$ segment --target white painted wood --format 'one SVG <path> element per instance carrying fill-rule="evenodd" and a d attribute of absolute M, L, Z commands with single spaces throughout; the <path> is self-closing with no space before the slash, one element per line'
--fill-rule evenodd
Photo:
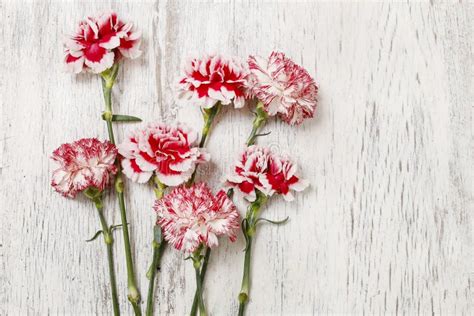
<path fill-rule="evenodd" d="M 473 91 L 473 6 L 469 3 L 437 4 L 340 3 L 228 1 L 135 1 L 116 3 L 112 1 L 56 1 L 20 2 L 3 0 L 0 4 L 2 25 L 0 57 L 1 121 L 0 134 L 1 208 L 0 249 L 0 315 L 110 314 L 111 308 L 104 248 L 101 242 L 84 243 L 99 226 L 92 206 L 84 200 L 68 201 L 53 192 L 49 185 L 52 165 L 47 156 L 61 143 L 85 136 L 106 137 L 105 125 L 98 118 L 103 107 L 98 77 L 75 76 L 62 72 L 62 37 L 82 16 L 111 8 L 133 19 L 143 31 L 145 55 L 138 61 L 124 64 L 114 91 L 115 111 L 150 119 L 171 121 L 177 118 L 201 128 L 197 109 L 183 109 L 173 103 L 173 87 L 181 61 L 189 52 L 215 50 L 242 56 L 252 53 L 265 54 L 278 47 L 316 76 L 321 94 L 317 118 L 296 129 L 274 120 L 265 128 L 273 133 L 259 142 L 296 157 L 313 187 L 290 204 L 275 198 L 264 212 L 268 218 L 292 217 L 290 222 L 283 227 L 261 226 L 254 250 L 253 279 L 248 315 L 271 314 L 275 315 L 352 313 L 357 314 L 474 314 L 472 117 Z M 213 253 L 206 282 L 205 300 L 212 315 L 236 315 L 236 296 L 240 287 L 243 241 L 241 237 L 234 245 L 226 242 Z M 158 280 L 156 295 L 156 313 L 179 315 L 189 312 L 195 287 L 192 266 L 176 251 L 167 250 Z M 239 151 L 250 129 L 251 114 L 246 110 L 223 112 L 208 145 L 214 164 L 201 172 L 216 188 L 223 173 Z M 151 209 L 153 194 L 147 186 L 128 185 L 127 201 L 138 277 L 142 296 L 147 292 L 145 273 L 149 261 L 154 215 Z M 115 248 L 122 313 L 132 314 L 125 295 L 126 283 L 121 234 L 117 234 Z M 112 195 L 106 200 L 108 222 L 120 222 L 116 201 Z M 130 126 L 117 126 L 119 140 Z"/>

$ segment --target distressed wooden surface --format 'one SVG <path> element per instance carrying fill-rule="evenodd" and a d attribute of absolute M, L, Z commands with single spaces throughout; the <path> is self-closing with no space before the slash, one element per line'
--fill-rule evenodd
<path fill-rule="evenodd" d="M 243 56 L 253 53 L 265 55 L 275 48 L 281 49 L 316 76 L 321 94 L 317 118 L 296 129 L 272 120 L 265 129 L 273 133 L 259 142 L 296 158 L 313 186 L 290 204 L 275 198 L 264 212 L 271 218 L 292 217 L 289 223 L 283 227 L 261 226 L 254 249 L 253 280 L 248 315 L 332 314 L 337 313 L 474 314 L 473 169 L 473 129 L 472 118 L 473 90 L 473 5 L 468 3 L 421 4 L 224 1 L 135 1 L 116 3 L 112 1 L 26 1 L 1 1 L 1 88 L 0 164 L 1 179 L 0 274 L 0 315 L 110 314 L 111 308 L 104 248 L 102 242 L 84 243 L 99 227 L 92 205 L 83 199 L 69 201 L 54 193 L 49 185 L 52 164 L 48 157 L 59 144 L 85 136 L 106 138 L 105 124 L 98 118 L 103 106 L 98 77 L 86 75 L 76 76 L 62 72 L 62 35 L 73 30 L 75 22 L 84 16 L 111 8 L 135 21 L 143 31 L 145 54 L 137 61 L 124 63 L 114 92 L 115 112 L 137 115 L 148 120 L 185 121 L 200 129 L 199 111 L 175 106 L 173 88 L 181 61 L 191 52 L 218 51 Z M 213 254 L 206 282 L 205 300 L 212 315 L 236 315 L 236 296 L 240 287 L 243 241 L 241 237 L 234 245 L 225 241 Z M 192 265 L 179 253 L 168 249 L 162 263 L 162 274 L 158 277 L 155 308 L 160 314 L 179 315 L 189 312 L 195 287 Z M 238 153 L 250 129 L 251 114 L 247 108 L 239 111 L 224 111 L 209 142 L 213 165 L 201 170 L 200 178 L 207 178 L 216 189 L 222 174 Z M 135 260 L 142 297 L 147 291 L 145 272 L 150 261 L 153 218 L 151 207 L 154 196 L 148 186 L 128 185 L 127 199 Z M 115 250 L 122 312 L 131 313 L 125 294 L 126 284 L 122 234 L 116 234 Z M 108 222 L 120 222 L 116 199 L 111 195 L 106 202 Z M 130 125 L 117 126 L 119 140 Z"/>

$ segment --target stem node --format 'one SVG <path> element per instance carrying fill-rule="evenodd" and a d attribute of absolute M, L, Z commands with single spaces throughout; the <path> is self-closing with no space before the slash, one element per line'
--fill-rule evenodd
<path fill-rule="evenodd" d="M 112 122 L 113 116 L 113 115 L 111 111 L 104 111 L 102 115 L 102 119 L 109 122 Z"/>
<path fill-rule="evenodd" d="M 123 178 L 122 180 L 121 176 L 117 176 L 115 183 L 115 190 L 119 193 L 123 193 L 124 191 L 124 187 Z"/>
<path fill-rule="evenodd" d="M 248 294 L 243 292 L 241 292 L 240 294 L 239 292 L 238 299 L 239 303 L 246 303 L 248 300 Z"/>

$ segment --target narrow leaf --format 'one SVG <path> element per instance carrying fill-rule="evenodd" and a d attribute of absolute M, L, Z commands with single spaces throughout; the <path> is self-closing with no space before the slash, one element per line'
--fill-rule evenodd
<path fill-rule="evenodd" d="M 100 230 L 96 232 L 93 237 L 87 240 L 86 241 L 86 242 L 90 242 L 94 240 L 102 233 L 104 232 L 101 230 Z"/>
<path fill-rule="evenodd" d="M 123 226 L 122 224 L 117 224 L 119 225 L 111 225 L 109 229 L 110 231 L 111 232 L 112 232 L 116 229 Z"/>
<path fill-rule="evenodd" d="M 134 116 L 127 115 L 115 114 L 112 117 L 112 121 L 117 122 L 139 122 L 143 121 L 139 118 Z"/>
<path fill-rule="evenodd" d="M 270 132 L 256 134 L 255 136 L 258 137 L 267 136 L 271 134 L 271 131 L 268 131 Z"/>
<path fill-rule="evenodd" d="M 285 224 L 289 219 L 289 217 L 287 217 L 284 219 L 279 221 L 275 221 L 264 218 L 258 218 L 256 222 L 254 223 L 256 224 L 260 221 L 264 221 L 272 224 L 277 225 Z"/>

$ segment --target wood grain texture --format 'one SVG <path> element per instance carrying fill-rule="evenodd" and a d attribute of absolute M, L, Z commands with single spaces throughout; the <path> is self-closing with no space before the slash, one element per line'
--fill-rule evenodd
<path fill-rule="evenodd" d="M 116 3 L 112 1 L 31 1 L 24 3 L 2 0 L 0 4 L 2 22 L 0 58 L 1 120 L 0 131 L 1 217 L 0 238 L 0 315 L 111 314 L 104 246 L 99 242 L 87 244 L 83 242 L 98 229 L 98 221 L 91 205 L 85 200 L 66 201 L 48 186 L 53 165 L 47 156 L 61 143 L 85 136 L 106 138 L 106 127 L 98 117 L 103 108 L 99 79 L 90 75 L 75 76 L 62 72 L 62 35 L 73 30 L 74 22 L 86 15 L 111 8 L 135 21 L 143 31 L 145 53 L 138 61 L 125 62 L 113 94 L 116 112 L 140 116 L 147 120 L 184 121 L 200 129 L 199 111 L 175 105 L 173 88 L 182 59 L 192 52 L 218 51 L 236 55 L 267 54 L 273 49 L 280 49 L 309 70 L 319 82 L 321 95 L 317 118 L 295 129 L 273 119 L 265 129 L 273 133 L 259 141 L 277 151 L 295 156 L 312 186 L 291 204 L 275 198 L 264 211 L 268 218 L 292 218 L 285 227 L 261 226 L 254 249 L 253 280 L 248 315 L 336 314 L 474 314 L 473 120 L 473 3 L 418 4 L 239 1 L 133 1 Z M 211 315 L 236 315 L 236 296 L 240 287 L 244 243 L 241 237 L 234 245 L 226 241 L 213 253 L 206 282 L 205 298 Z M 214 162 L 200 171 L 199 179 L 208 179 L 214 188 L 240 150 L 251 127 L 251 114 L 247 108 L 240 111 L 224 110 L 208 143 Z M 182 315 L 189 312 L 195 287 L 192 265 L 179 253 L 168 249 L 162 262 L 162 272 L 158 277 L 155 308 L 158 315 Z M 152 207 L 153 195 L 149 187 L 127 183 L 127 199 L 137 274 L 143 297 L 147 288 L 145 272 L 150 261 L 153 218 Z M 121 234 L 116 234 L 115 252 L 122 313 L 132 314 L 125 297 L 126 277 Z M 105 200 L 108 222 L 119 223 L 119 212 L 114 196 Z M 121 125 L 117 127 L 119 140 L 132 125 Z M 238 202 L 243 213 L 245 204 Z"/>

